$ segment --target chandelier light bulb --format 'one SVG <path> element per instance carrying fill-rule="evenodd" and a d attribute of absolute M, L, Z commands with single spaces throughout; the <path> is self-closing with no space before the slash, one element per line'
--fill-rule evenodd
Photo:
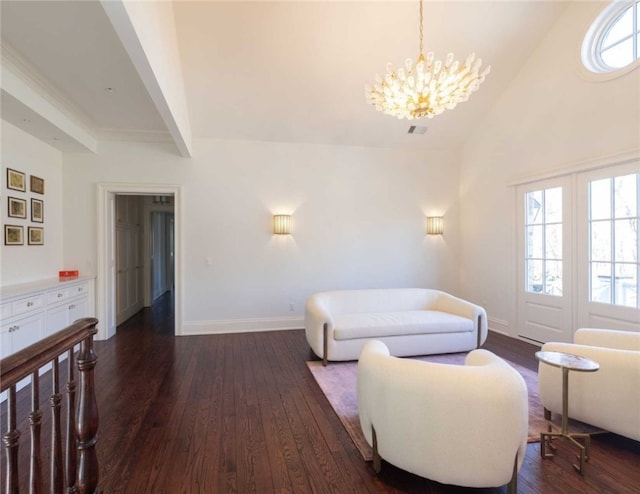
<path fill-rule="evenodd" d="M 477 90 L 490 72 L 490 65 L 480 72 L 482 60 L 475 57 L 475 52 L 468 56 L 464 63 L 454 61 L 454 55 L 450 52 L 443 62 L 435 59 L 433 52 L 429 52 L 425 58 L 422 51 L 423 33 L 422 0 L 420 4 L 420 54 L 415 65 L 409 57 L 405 61 L 404 68 L 394 69 L 390 62 L 386 67 L 386 73 L 383 78 L 376 74 L 374 86 L 365 85 L 365 94 L 368 102 L 381 112 L 402 119 L 432 118 L 448 109 L 453 109 L 457 104 L 468 100 L 470 95 Z"/>

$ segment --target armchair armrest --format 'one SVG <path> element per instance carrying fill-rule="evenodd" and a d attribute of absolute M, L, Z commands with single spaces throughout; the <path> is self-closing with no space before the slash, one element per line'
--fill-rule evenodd
<path fill-rule="evenodd" d="M 590 328 L 582 328 L 577 330 L 574 336 L 574 343 L 579 344 L 605 348 L 640 351 L 640 332 Z"/>
<path fill-rule="evenodd" d="M 600 365 L 599 371 L 591 373 L 572 373 L 569 389 L 569 416 L 576 419 L 640 441 L 640 350 L 626 350 L 571 343 L 550 342 L 543 345 L 542 351 L 558 351 L 577 355 L 591 359 Z M 540 362 L 538 371 L 540 396 L 545 408 L 560 413 L 562 408 L 561 369 Z"/>

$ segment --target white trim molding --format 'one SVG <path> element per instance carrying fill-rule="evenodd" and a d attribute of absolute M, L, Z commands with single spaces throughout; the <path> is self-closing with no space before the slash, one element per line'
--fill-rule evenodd
<path fill-rule="evenodd" d="M 97 339 L 107 339 L 114 335 L 116 330 L 115 317 L 116 304 L 115 299 L 115 265 L 114 258 L 115 218 L 115 194 L 132 195 L 147 195 L 170 194 L 174 195 L 175 269 L 175 336 L 183 335 L 182 320 L 184 302 L 183 289 L 182 226 L 183 222 L 182 213 L 182 185 L 156 184 L 97 183 L 97 259 L 96 304 L 97 316 L 100 322 Z"/>
<path fill-rule="evenodd" d="M 640 148 L 630 150 L 606 156 L 568 164 L 552 166 L 545 171 L 538 173 L 514 177 L 507 181 L 506 186 L 511 187 L 562 176 L 575 174 L 609 166 L 625 164 L 640 160 Z"/>
<path fill-rule="evenodd" d="M 508 336 L 512 336 L 510 332 L 510 326 L 508 321 L 496 318 L 488 317 L 488 329 L 495 332 Z"/>
<path fill-rule="evenodd" d="M 182 335 L 202 335 L 217 334 L 240 333 L 269 331 L 303 329 L 304 327 L 304 317 L 291 317 L 265 318 L 237 319 L 201 321 L 184 321 L 183 326 Z"/>

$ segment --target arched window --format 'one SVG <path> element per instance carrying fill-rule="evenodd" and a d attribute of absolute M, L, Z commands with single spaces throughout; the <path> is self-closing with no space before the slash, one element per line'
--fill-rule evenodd
<path fill-rule="evenodd" d="M 589 71 L 595 73 L 611 73 L 621 71 L 626 71 L 639 65 L 640 55 L 640 0 L 624 1 L 614 1 L 598 16 L 585 37 L 582 49 L 582 62 Z"/>

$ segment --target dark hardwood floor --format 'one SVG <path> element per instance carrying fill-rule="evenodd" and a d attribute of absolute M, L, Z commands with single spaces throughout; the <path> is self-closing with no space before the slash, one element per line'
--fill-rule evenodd
<path fill-rule="evenodd" d="M 304 364 L 312 356 L 302 330 L 206 336 L 174 337 L 171 297 L 167 296 L 163 302 L 143 311 L 118 328 L 116 337 L 96 344 L 98 359 L 96 378 L 100 411 L 99 450 L 101 486 L 105 493 L 341 493 L 505 493 L 507 488 L 471 489 L 443 485 L 406 473 L 384 462 L 381 475 L 375 475 L 370 463 L 364 462 Z M 526 459 L 519 475 L 519 493 L 640 493 L 640 444 L 608 433 L 593 438 L 591 459 L 584 478 L 572 470 L 573 450 L 561 443 L 556 458 L 542 461 L 537 442 L 528 446 Z M 484 347 L 535 370 L 535 346 L 492 333 Z"/>

